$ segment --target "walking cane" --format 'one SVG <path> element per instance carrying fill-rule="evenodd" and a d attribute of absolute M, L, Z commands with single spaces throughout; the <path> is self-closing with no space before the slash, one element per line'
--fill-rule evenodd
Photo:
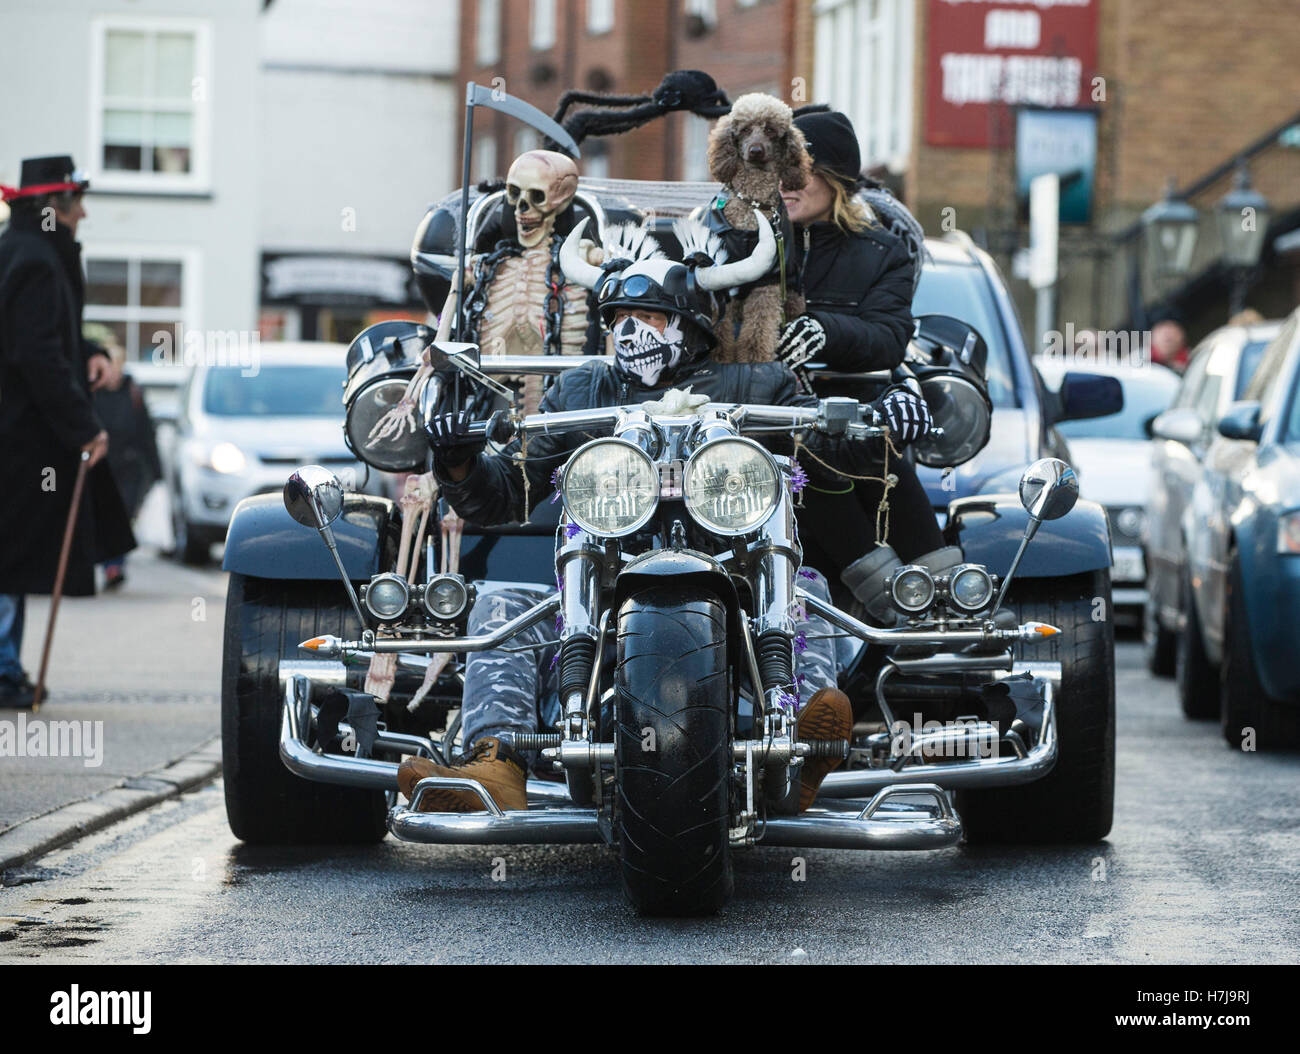
<path fill-rule="evenodd" d="M 80 461 L 72 495 L 70 511 L 66 526 L 52 594 L 47 627 L 32 709 L 33 713 L 39 710 L 43 697 L 45 679 L 54 630 L 82 493 L 89 463 L 90 453 L 84 450 L 80 456 Z"/>

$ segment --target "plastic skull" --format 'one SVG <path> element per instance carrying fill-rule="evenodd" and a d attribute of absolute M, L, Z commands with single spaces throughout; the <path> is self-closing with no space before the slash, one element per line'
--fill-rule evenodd
<path fill-rule="evenodd" d="M 553 229 L 555 218 L 571 201 L 577 189 L 578 171 L 573 160 L 561 153 L 543 150 L 533 150 L 522 154 L 514 160 L 507 174 L 506 200 L 514 207 L 518 241 L 526 248 L 533 248 L 548 239 Z"/>

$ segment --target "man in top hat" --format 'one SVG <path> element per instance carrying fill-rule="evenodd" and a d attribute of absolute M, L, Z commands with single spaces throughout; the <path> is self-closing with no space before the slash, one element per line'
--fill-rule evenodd
<path fill-rule="evenodd" d="M 24 159 L 19 187 L 0 187 L 11 219 L 0 239 L 0 492 L 5 498 L 0 504 L 0 707 L 30 708 L 35 689 L 20 663 L 25 595 L 52 592 L 81 455 L 87 453 L 89 469 L 69 554 L 64 590 L 69 596 L 94 594 L 94 563 L 135 548 L 129 521 L 105 459 L 109 439 L 93 408 L 90 392 L 113 383 L 116 371 L 104 350 L 83 340 L 81 326 L 85 286 L 75 229 L 85 214 L 81 199 L 89 184 L 67 156 Z"/>

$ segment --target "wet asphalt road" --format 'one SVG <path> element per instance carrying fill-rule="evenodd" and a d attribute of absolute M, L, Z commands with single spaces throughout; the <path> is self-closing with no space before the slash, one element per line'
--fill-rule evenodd
<path fill-rule="evenodd" d="M 1147 676 L 1138 645 L 1130 639 L 1119 646 L 1119 762 L 1115 829 L 1107 843 L 1095 847 L 990 848 L 895 854 L 761 849 L 737 857 L 735 900 L 718 919 L 681 921 L 640 920 L 621 900 L 615 859 L 601 847 L 435 847 L 396 843 L 349 850 L 249 848 L 234 841 L 226 826 L 220 784 L 162 806 L 31 864 L 0 891 L 0 961 L 91 962 L 592 962 L 1294 963 L 1300 951 L 1300 755 L 1245 755 L 1226 748 L 1213 725 L 1184 722 L 1171 683 Z M 792 857 L 806 857 L 806 882 L 792 880 Z M 491 878 L 497 857 L 505 859 L 505 881 Z"/>

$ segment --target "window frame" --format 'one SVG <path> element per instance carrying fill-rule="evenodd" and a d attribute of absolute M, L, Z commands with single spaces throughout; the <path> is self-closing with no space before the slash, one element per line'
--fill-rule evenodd
<path fill-rule="evenodd" d="M 501 60 L 501 26 L 503 11 L 501 0 L 477 0 L 475 7 L 475 44 L 474 48 L 475 62 L 478 67 L 492 66 Z M 485 7 L 491 7 L 493 18 L 485 18 Z"/>
<path fill-rule="evenodd" d="M 586 10 L 585 27 L 588 34 L 594 36 L 602 35 L 611 31 L 615 27 L 617 15 L 615 7 L 615 0 L 586 0 Z M 603 17 L 598 20 L 593 16 L 599 10 Z"/>
<path fill-rule="evenodd" d="M 558 20 L 559 16 L 557 0 L 530 0 L 529 31 L 530 49 L 535 52 L 545 52 L 555 47 L 558 37 Z M 549 14 L 547 20 L 537 17 L 544 7 Z M 539 35 L 539 30 L 545 30 L 548 35 L 544 36 Z"/>
<path fill-rule="evenodd" d="M 88 156 L 90 160 L 87 168 L 95 190 L 136 192 L 151 194 L 193 194 L 211 192 L 211 101 L 213 92 L 212 73 L 213 68 L 211 23 L 203 19 L 145 15 L 101 15 L 91 19 L 90 111 Z M 199 79 L 206 87 L 202 100 L 191 99 L 193 120 L 190 172 L 183 174 L 142 171 L 107 170 L 104 166 L 104 115 L 107 103 L 105 88 L 107 35 L 113 31 L 157 33 L 191 33 L 194 39 L 195 62 L 191 80 Z"/>
<path fill-rule="evenodd" d="M 124 305 L 100 305 L 90 302 L 89 294 L 83 310 L 83 321 L 108 323 L 125 322 L 128 326 L 149 321 L 165 322 L 171 319 L 179 319 L 185 332 L 200 330 L 202 283 L 201 279 L 202 253 L 198 247 L 141 243 L 88 243 L 83 249 L 82 257 L 88 272 L 90 261 L 125 261 L 128 266 L 128 303 Z M 142 307 L 138 302 L 132 306 L 130 299 L 132 266 L 138 267 L 145 260 L 181 264 L 181 304 L 177 307 Z M 154 366 L 183 366 L 183 346 L 172 348 L 178 362 L 158 364 L 152 361 L 154 345 L 136 349 L 136 355 L 132 357 L 128 341 L 126 362 Z M 147 351 L 147 357 L 141 357 L 140 351 Z M 138 301 L 138 277 L 135 290 Z"/>

